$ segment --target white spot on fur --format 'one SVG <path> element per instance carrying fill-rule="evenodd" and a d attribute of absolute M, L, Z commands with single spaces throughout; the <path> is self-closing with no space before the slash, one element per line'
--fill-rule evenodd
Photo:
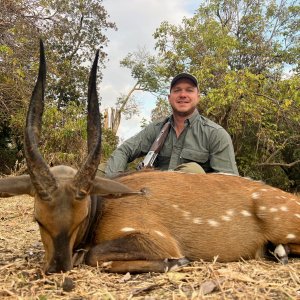
<path fill-rule="evenodd" d="M 213 227 L 218 227 L 219 226 L 219 222 L 215 221 L 216 220 L 209 219 L 208 222 L 209 225 Z"/>
<path fill-rule="evenodd" d="M 252 215 L 249 211 L 246 210 L 242 210 L 241 213 L 243 216 L 248 217 Z"/>
<path fill-rule="evenodd" d="M 260 206 L 259 209 L 262 210 L 266 210 L 266 206 Z"/>
<path fill-rule="evenodd" d="M 178 209 L 178 205 L 174 204 L 173 205 L 172 204 L 173 208 Z"/>
<path fill-rule="evenodd" d="M 270 208 L 270 212 L 278 212 L 278 209 L 273 207 L 274 208 Z"/>
<path fill-rule="evenodd" d="M 231 221 L 231 217 L 226 215 L 222 215 L 224 216 L 221 216 L 221 219 L 224 221 Z"/>
<path fill-rule="evenodd" d="M 296 200 L 296 204 L 300 205 L 300 203 L 297 201 Z"/>
<path fill-rule="evenodd" d="M 280 210 L 285 212 L 289 211 L 288 207 L 284 206 L 282 206 L 281 205 Z"/>
<path fill-rule="evenodd" d="M 191 213 L 187 211 L 183 211 L 183 215 L 186 219 L 187 218 L 191 215 Z"/>
<path fill-rule="evenodd" d="M 291 233 L 287 235 L 286 238 L 289 239 L 295 239 L 296 237 L 296 235 Z"/>
<path fill-rule="evenodd" d="M 120 230 L 123 232 L 130 232 L 135 231 L 135 229 L 130 227 L 125 227 Z"/>
<path fill-rule="evenodd" d="M 112 261 L 106 261 L 108 262 L 104 262 L 100 265 L 103 267 L 108 268 L 106 267 L 111 267 L 112 263 Z"/>
<path fill-rule="evenodd" d="M 252 192 L 251 198 L 255 200 L 260 198 L 260 193 L 256 192 L 254 192 L 253 194 Z"/>
<path fill-rule="evenodd" d="M 281 196 L 282 199 L 287 199 L 287 197 L 285 196 Z"/>
<path fill-rule="evenodd" d="M 261 189 L 260 190 L 260 191 L 265 192 L 269 191 L 268 190 L 268 189 L 263 188 Z"/>
<path fill-rule="evenodd" d="M 161 236 L 164 237 L 166 236 L 160 231 L 156 230 L 155 229 L 155 233 L 156 233 Z"/>
<path fill-rule="evenodd" d="M 294 214 L 296 217 L 300 219 L 300 214 L 296 214 L 298 213 Z"/>
<path fill-rule="evenodd" d="M 234 210 L 232 209 L 230 209 L 226 211 L 226 214 L 230 216 L 233 216 L 234 214 Z"/>
<path fill-rule="evenodd" d="M 275 196 L 276 199 L 281 199 L 280 196 Z"/>
<path fill-rule="evenodd" d="M 198 217 L 199 218 L 193 218 L 193 223 L 198 224 L 202 224 L 202 219 Z"/>

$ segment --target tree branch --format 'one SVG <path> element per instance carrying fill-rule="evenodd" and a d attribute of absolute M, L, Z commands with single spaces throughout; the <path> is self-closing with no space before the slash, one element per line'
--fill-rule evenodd
<path fill-rule="evenodd" d="M 258 93 L 254 93 L 254 95 L 264 97 L 270 100 L 279 106 L 280 105 L 278 100 L 271 97 L 267 95 Z"/>
<path fill-rule="evenodd" d="M 295 161 L 291 163 L 260 163 L 256 165 L 259 166 L 274 166 L 287 167 L 289 168 L 294 166 L 295 165 L 300 163 L 300 160 L 296 160 L 298 161 Z"/>

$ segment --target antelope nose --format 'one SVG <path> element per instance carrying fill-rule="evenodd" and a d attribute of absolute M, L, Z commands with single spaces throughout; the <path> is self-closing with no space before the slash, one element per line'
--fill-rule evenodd
<path fill-rule="evenodd" d="M 48 275 L 52 273 L 57 273 L 66 272 L 72 269 L 72 264 L 67 262 L 60 263 L 54 262 L 53 263 L 49 263 L 51 264 L 46 268 L 45 273 Z"/>

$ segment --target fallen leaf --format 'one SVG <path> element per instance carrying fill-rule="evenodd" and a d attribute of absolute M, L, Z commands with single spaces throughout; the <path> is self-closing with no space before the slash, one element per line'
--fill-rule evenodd
<path fill-rule="evenodd" d="M 201 294 L 205 295 L 214 292 L 212 291 L 217 291 L 219 288 L 218 282 L 217 284 L 216 281 L 212 280 L 208 280 L 210 281 L 203 282 L 200 286 L 200 288 Z"/>
<path fill-rule="evenodd" d="M 119 283 L 123 283 L 131 279 L 131 275 L 128 271 L 122 278 L 118 280 Z"/>

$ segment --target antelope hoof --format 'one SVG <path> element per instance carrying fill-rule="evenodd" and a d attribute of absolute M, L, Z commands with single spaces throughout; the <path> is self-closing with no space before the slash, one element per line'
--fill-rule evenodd
<path fill-rule="evenodd" d="M 278 245 L 277 245 L 274 251 L 274 255 L 283 265 L 288 264 L 288 250 L 284 245 L 280 244 Z"/>
<path fill-rule="evenodd" d="M 85 259 L 86 251 L 84 250 L 80 250 L 78 251 L 77 251 L 73 254 L 72 261 L 73 266 L 79 266 L 79 265 L 84 263 Z"/>
<path fill-rule="evenodd" d="M 187 258 L 183 257 L 178 259 L 173 259 L 169 258 L 165 259 L 166 266 L 165 271 L 165 272 L 172 271 L 182 266 L 189 264 L 190 262 Z"/>

